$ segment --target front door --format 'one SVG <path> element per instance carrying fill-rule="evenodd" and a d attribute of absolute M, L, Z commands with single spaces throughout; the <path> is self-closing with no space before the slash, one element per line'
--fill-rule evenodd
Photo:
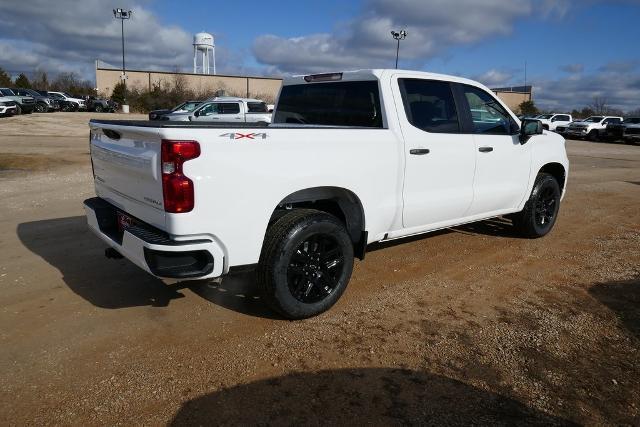
<path fill-rule="evenodd" d="M 516 208 L 524 198 L 530 174 L 531 160 L 531 148 L 535 138 L 522 146 L 519 139 L 519 129 L 515 121 L 503 106 L 491 95 L 480 88 L 468 85 L 460 85 L 467 105 L 465 113 L 471 116 L 472 128 L 475 147 L 477 153 L 474 183 L 474 199 L 468 214 L 471 216 L 495 213 Z"/>
<path fill-rule="evenodd" d="M 456 104 L 450 83 L 433 80 L 406 78 L 398 78 L 395 97 L 402 100 L 405 110 L 398 112 L 404 143 L 406 162 L 405 169 L 403 223 L 404 228 L 427 229 L 440 227 L 464 217 L 472 201 L 473 195 L 473 180 L 476 154 L 473 135 L 462 133 Z"/>

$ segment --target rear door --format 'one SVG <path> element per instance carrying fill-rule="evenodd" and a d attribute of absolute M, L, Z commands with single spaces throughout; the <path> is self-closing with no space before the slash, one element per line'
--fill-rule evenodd
<path fill-rule="evenodd" d="M 489 214 L 515 208 L 522 200 L 529 181 L 531 162 L 531 149 L 535 137 L 527 144 L 521 145 L 519 138 L 519 127 L 509 113 L 491 94 L 480 88 L 468 85 L 459 84 L 455 87 L 463 94 L 462 98 L 466 104 L 463 112 L 469 118 L 476 154 L 475 175 L 473 185 L 473 202 L 469 211 L 469 216 Z"/>
<path fill-rule="evenodd" d="M 436 226 L 443 223 L 453 222 L 465 216 L 473 197 L 473 180 L 476 156 L 473 135 L 463 133 L 451 84 L 443 81 L 407 78 L 399 78 L 397 88 L 399 92 L 395 98 L 403 100 L 398 113 L 405 146 L 406 165 L 405 169 L 403 223 L 405 228 Z"/>
<path fill-rule="evenodd" d="M 237 102 L 223 102 L 225 103 L 220 103 L 219 112 L 222 121 L 227 122 L 245 122 L 245 115 L 241 103 Z"/>

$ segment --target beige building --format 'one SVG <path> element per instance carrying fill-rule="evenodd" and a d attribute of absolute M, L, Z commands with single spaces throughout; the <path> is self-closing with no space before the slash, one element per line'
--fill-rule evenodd
<path fill-rule="evenodd" d="M 229 95 L 247 97 L 258 97 L 268 102 L 273 102 L 282 84 L 282 79 L 262 77 L 218 75 L 210 75 L 156 71 L 126 70 L 128 87 L 151 90 L 156 85 L 173 84 L 180 79 L 181 84 L 197 93 L 212 93 L 219 90 L 223 90 Z M 111 96 L 114 87 L 121 79 L 122 70 L 110 68 L 101 68 L 96 64 L 96 86 L 98 94 L 102 96 Z"/>
<path fill-rule="evenodd" d="M 520 113 L 519 106 L 522 102 L 529 101 L 533 100 L 532 86 L 520 86 L 518 87 L 497 88 L 492 90 L 510 109 L 516 113 Z"/>

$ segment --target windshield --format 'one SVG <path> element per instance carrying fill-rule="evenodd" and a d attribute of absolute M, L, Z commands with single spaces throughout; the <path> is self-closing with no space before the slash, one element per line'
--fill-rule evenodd
<path fill-rule="evenodd" d="M 9 89 L 0 89 L 0 93 L 5 96 L 15 96 L 15 94 Z"/>
<path fill-rule="evenodd" d="M 284 124 L 305 124 L 327 126 L 348 126 L 378 128 L 383 127 L 380 105 L 378 81 L 351 81 L 349 82 L 341 82 L 289 85 L 282 88 L 273 122 Z"/>
<path fill-rule="evenodd" d="M 628 118 L 623 122 L 626 124 L 640 124 L 640 118 Z"/>
<path fill-rule="evenodd" d="M 538 116 L 539 119 L 543 119 L 546 120 L 551 118 L 554 116 L 551 114 L 545 114 L 547 115 L 542 115 Z"/>
<path fill-rule="evenodd" d="M 584 120 L 584 122 L 598 123 L 603 120 L 604 117 L 598 116 L 592 116 L 594 117 L 590 117 Z"/>
<path fill-rule="evenodd" d="M 69 93 L 62 92 L 63 95 L 68 98 L 72 98 L 74 97 L 68 94 Z"/>

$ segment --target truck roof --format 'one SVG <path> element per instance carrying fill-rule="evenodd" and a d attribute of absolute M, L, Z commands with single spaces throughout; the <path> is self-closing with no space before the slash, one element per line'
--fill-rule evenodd
<path fill-rule="evenodd" d="M 303 75 L 298 75 L 287 77 L 283 80 L 283 85 L 299 84 L 307 82 L 304 77 L 320 76 L 341 75 L 340 81 L 378 80 L 391 75 L 399 74 L 405 77 L 411 77 L 444 81 L 448 81 L 482 87 L 490 90 L 480 83 L 472 80 L 460 77 L 449 75 L 421 71 L 398 69 L 361 69 L 357 70 L 342 71 Z M 339 80 L 330 80 L 334 82 Z"/>

